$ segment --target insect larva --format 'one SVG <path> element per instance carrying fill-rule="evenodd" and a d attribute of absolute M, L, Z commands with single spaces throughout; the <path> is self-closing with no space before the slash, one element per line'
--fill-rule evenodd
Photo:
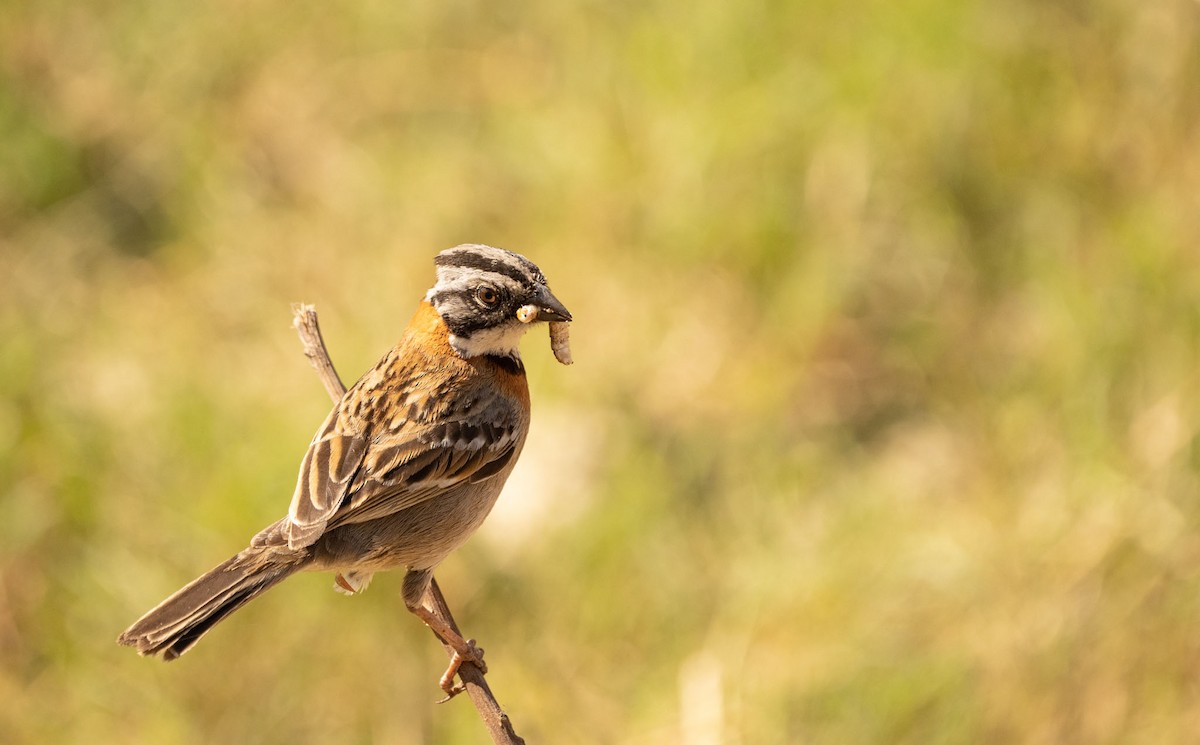
<path fill-rule="evenodd" d="M 570 350 L 568 322 L 548 322 L 551 347 L 555 357 L 561 364 L 570 365 L 573 361 Z M 537 305 L 524 305 L 516 311 L 516 317 L 521 323 L 528 324 L 537 320 L 539 312 Z"/>
<path fill-rule="evenodd" d="M 536 320 L 538 315 L 538 309 L 536 305 L 531 304 L 523 306 L 517 310 L 516 315 L 517 319 L 522 323 L 527 324 Z"/>
<path fill-rule="evenodd" d="M 548 325 L 552 351 L 555 357 L 561 364 L 570 365 L 573 361 L 569 345 L 569 322 L 550 322 Z"/>

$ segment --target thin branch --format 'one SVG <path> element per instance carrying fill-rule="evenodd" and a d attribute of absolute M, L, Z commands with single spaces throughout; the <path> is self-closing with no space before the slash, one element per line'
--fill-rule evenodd
<path fill-rule="evenodd" d="M 317 314 L 314 305 L 298 303 L 293 305 L 293 325 L 299 335 L 305 355 L 317 373 L 323 385 L 335 404 L 340 400 L 347 390 L 334 367 L 320 331 Z"/>
<path fill-rule="evenodd" d="M 295 304 L 293 308 L 294 317 L 293 322 L 302 343 L 305 355 L 317 373 L 327 392 L 336 404 L 347 391 L 332 363 L 319 328 L 318 318 L 314 306 L 306 304 Z M 524 740 L 516 734 L 510 720 L 500 707 L 487 683 L 483 673 L 474 663 L 464 663 L 457 672 L 468 694 L 496 745 L 524 745 Z M 461 634 L 438 585 L 434 578 L 425 596 L 433 613 L 442 619 L 455 631 Z M 450 646 L 442 642 L 447 654 L 453 658 L 454 651 Z"/>

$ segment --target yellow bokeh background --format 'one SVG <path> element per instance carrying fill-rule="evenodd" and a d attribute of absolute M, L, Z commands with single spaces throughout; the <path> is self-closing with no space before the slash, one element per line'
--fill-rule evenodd
<path fill-rule="evenodd" d="M 315 303 L 338 369 L 351 382 L 393 343 L 433 276 L 432 255 L 459 242 L 487 242 L 529 255 L 573 314 L 574 367 L 558 367 L 541 332 L 525 340 L 535 420 L 523 460 L 486 527 L 437 573 L 460 623 L 487 648 L 494 691 L 529 743 L 1188 743 L 1200 737 L 1200 347 L 1200 4 L 1193 2 L 722 2 L 576 3 L 48 2 L 0 5 L 0 742 L 477 743 L 487 736 L 466 699 L 434 707 L 444 653 L 398 601 L 398 576 L 380 577 L 362 597 L 340 598 L 325 575 L 297 576 L 238 613 L 175 664 L 142 659 L 113 641 L 130 621 L 284 513 L 305 446 L 330 405 L 290 329 L 290 303 Z"/>

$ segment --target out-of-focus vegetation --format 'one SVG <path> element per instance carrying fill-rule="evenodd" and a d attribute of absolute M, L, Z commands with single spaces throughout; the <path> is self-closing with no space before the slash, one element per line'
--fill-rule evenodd
<path fill-rule="evenodd" d="M 461 623 L 486 646 L 497 695 L 531 743 L 1193 742 L 1200 729 L 1200 301 L 1200 4 L 1193 2 L 1013 2 L 611 3 L 47 2 L 0 5 L 0 741 L 26 743 L 354 743 L 485 742 L 468 702 L 434 707 L 443 652 L 399 603 L 394 575 L 352 601 L 331 593 L 329 576 L 299 576 L 247 607 L 179 662 L 163 666 L 113 644 L 121 628 L 172 590 L 233 552 L 287 506 L 300 456 L 329 404 L 290 330 L 289 302 L 315 302 L 341 373 L 352 380 L 393 342 L 431 278 L 434 252 L 461 242 L 487 242 L 528 253 L 574 313 L 574 368 L 556 366 L 540 333 L 526 341 L 536 420 L 523 462 L 486 529 L 438 573 Z"/>

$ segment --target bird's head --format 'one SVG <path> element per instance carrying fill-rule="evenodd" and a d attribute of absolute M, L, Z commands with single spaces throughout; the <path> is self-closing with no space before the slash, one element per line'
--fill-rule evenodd
<path fill-rule="evenodd" d="M 465 358 L 488 355 L 519 359 L 519 341 L 532 322 L 570 322 L 571 314 L 551 292 L 540 269 L 525 257 L 507 250 L 478 244 L 465 244 L 441 252 L 435 259 L 437 280 L 426 296 L 448 327 L 450 345 Z"/>

